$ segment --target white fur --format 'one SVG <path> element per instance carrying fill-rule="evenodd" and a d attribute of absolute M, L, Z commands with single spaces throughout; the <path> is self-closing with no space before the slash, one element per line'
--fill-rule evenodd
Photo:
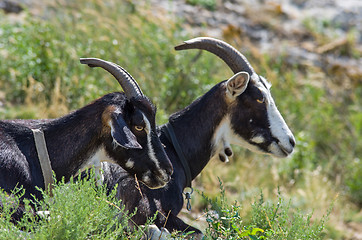
<path fill-rule="evenodd" d="M 232 130 L 229 116 L 226 116 L 220 123 L 216 129 L 214 133 L 212 143 L 213 141 L 213 152 L 211 157 L 217 157 L 219 153 L 224 153 L 224 147 L 226 146 L 230 146 L 230 144 L 233 144 L 245 147 L 255 152 L 264 153 L 266 152 L 261 151 L 258 147 L 249 143 L 240 137 Z"/>
<path fill-rule="evenodd" d="M 134 161 L 130 160 L 128 160 L 125 165 L 128 169 L 130 169 L 134 167 Z"/>
<path fill-rule="evenodd" d="M 286 155 L 281 149 L 278 145 L 277 143 L 273 142 L 273 143 L 269 145 L 268 150 L 273 153 L 273 155 L 277 156 L 278 157 L 285 157 Z"/>
<path fill-rule="evenodd" d="M 147 118 L 146 118 L 144 114 L 142 114 L 143 116 L 144 121 L 146 125 L 145 130 L 147 134 L 147 138 L 148 152 L 149 158 L 154 162 L 157 167 L 158 169 L 159 167 L 159 162 L 155 154 L 152 144 L 151 140 L 151 136 L 150 131 L 151 133 L 151 127 L 150 123 Z"/>
<path fill-rule="evenodd" d="M 276 144 L 276 146 L 270 147 L 275 150 L 271 152 L 276 154 L 276 156 L 280 156 L 280 151 L 282 150 L 277 151 L 276 148 L 282 148 L 289 153 L 293 152 L 293 147 L 290 142 L 290 139 L 294 139 L 293 135 L 284 120 L 277 108 L 271 95 L 270 90 L 271 84 L 266 81 L 265 78 L 261 77 L 259 78 L 255 73 L 251 77 L 255 84 L 263 94 L 265 99 L 265 104 L 267 104 L 267 114 L 270 125 L 270 130 L 273 136 L 279 140 L 279 144 Z M 262 81 L 267 87 L 266 89 L 264 85 L 259 81 Z M 285 154 L 282 155 L 285 156 Z"/>
<path fill-rule="evenodd" d="M 254 137 L 250 139 L 250 141 L 258 144 L 263 143 L 265 141 L 264 137 L 260 135 L 258 135 L 254 136 Z"/>
<path fill-rule="evenodd" d="M 150 177 L 148 177 L 152 174 L 150 173 L 152 172 L 148 171 L 142 176 L 142 181 L 147 184 L 150 182 Z"/>
<path fill-rule="evenodd" d="M 95 169 L 95 176 L 97 180 L 97 184 L 99 184 L 99 185 L 103 183 L 104 177 L 101 170 L 102 167 L 101 162 L 108 162 L 115 163 L 107 154 L 104 148 L 105 147 L 100 147 L 85 163 L 81 166 L 80 171 L 81 172 L 91 167 L 94 167 Z"/>
<path fill-rule="evenodd" d="M 268 90 L 271 88 L 272 84 L 265 79 L 264 77 L 260 76 L 259 76 L 261 81 L 265 84 Z"/>
<path fill-rule="evenodd" d="M 270 124 L 270 128 L 272 135 L 278 139 L 279 141 L 279 145 L 289 153 L 293 152 L 293 147 L 290 143 L 290 139 L 294 137 L 293 136 L 287 125 L 278 110 L 274 103 L 274 101 L 270 101 L 270 102 L 267 113 Z"/>
<path fill-rule="evenodd" d="M 246 148 L 254 152 L 266 154 L 270 154 L 277 157 L 284 157 L 287 155 L 281 149 L 281 147 L 275 142 L 271 143 L 268 149 L 270 153 L 265 152 L 255 145 L 251 144 L 245 140 L 232 130 L 229 116 L 226 116 L 220 123 L 217 127 L 214 133 L 212 141 L 213 145 L 213 149 L 211 158 L 216 158 L 220 154 L 224 155 L 224 147 L 229 144 L 233 144 L 241 146 Z M 259 141 L 265 141 L 263 137 L 257 135 L 253 138 L 255 143 Z"/>

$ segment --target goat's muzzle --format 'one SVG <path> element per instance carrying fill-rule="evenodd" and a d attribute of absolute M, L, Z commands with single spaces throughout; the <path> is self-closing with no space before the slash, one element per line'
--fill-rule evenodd
<path fill-rule="evenodd" d="M 161 172 L 149 174 L 145 174 L 141 179 L 141 182 L 145 184 L 148 188 L 153 189 L 164 188 L 171 179 L 172 172 L 166 173 L 163 171 Z"/>

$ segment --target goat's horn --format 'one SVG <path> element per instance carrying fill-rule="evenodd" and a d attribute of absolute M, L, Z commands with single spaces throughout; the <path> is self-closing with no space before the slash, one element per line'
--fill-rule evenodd
<path fill-rule="evenodd" d="M 217 39 L 206 37 L 199 37 L 184 42 L 184 43 L 179 45 L 175 47 L 175 50 L 196 49 L 202 49 L 210 52 L 216 55 L 222 59 L 231 69 L 235 74 L 241 71 L 245 71 L 252 75 L 254 71 L 250 64 L 247 60 L 246 57 L 233 47 L 223 41 Z"/>
<path fill-rule="evenodd" d="M 114 76 L 120 84 L 124 91 L 126 95 L 129 99 L 133 97 L 143 96 L 143 94 L 139 86 L 134 78 L 124 69 L 118 65 L 114 63 L 106 61 L 101 59 L 95 58 L 80 58 L 80 63 L 85 64 L 86 64 L 90 67 L 101 67 L 106 70 Z"/>

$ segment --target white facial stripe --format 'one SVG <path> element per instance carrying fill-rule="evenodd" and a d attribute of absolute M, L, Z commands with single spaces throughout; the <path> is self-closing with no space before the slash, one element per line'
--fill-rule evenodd
<path fill-rule="evenodd" d="M 143 113 L 142 112 L 143 118 L 143 119 L 146 125 L 145 130 L 147 134 L 147 138 L 148 152 L 149 157 L 155 164 L 158 169 L 159 167 L 159 163 L 154 151 L 151 140 L 151 127 L 150 123 Z"/>
<path fill-rule="evenodd" d="M 260 79 L 257 74 L 253 74 L 251 78 L 253 79 L 255 84 L 263 94 L 267 105 L 267 114 L 270 125 L 270 129 L 272 136 L 278 139 L 279 145 L 287 151 L 290 152 L 295 148 L 290 144 L 290 139 L 294 137 L 291 132 L 280 113 L 277 108 L 271 95 L 270 90 L 271 84 L 264 78 L 260 76 Z M 265 87 L 260 81 L 261 81 L 267 86 L 267 90 Z M 279 146 L 275 146 L 276 148 L 280 148 Z M 276 151 L 271 151 L 274 152 Z"/>
<path fill-rule="evenodd" d="M 270 97 L 267 107 L 267 114 L 270 125 L 270 130 L 273 136 L 274 137 L 278 139 L 281 146 L 283 148 L 289 152 L 293 152 L 292 151 L 294 147 L 291 145 L 290 140 L 293 136 L 291 132 L 280 113 L 277 108 L 272 98 Z"/>
<path fill-rule="evenodd" d="M 265 89 L 266 90 L 270 90 L 270 89 L 272 85 L 271 83 L 267 81 L 264 77 L 260 76 L 255 73 L 253 73 L 250 78 L 251 78 L 252 81 L 261 91 Z"/>
<path fill-rule="evenodd" d="M 266 102 L 268 103 L 270 100 L 271 96 L 270 92 L 270 88 L 271 84 L 267 82 L 264 78 L 260 77 L 259 79 L 259 76 L 255 74 L 253 74 L 252 77 L 254 85 L 261 91 L 264 97 Z M 263 79 L 264 80 L 262 84 L 261 79 Z"/>
<path fill-rule="evenodd" d="M 259 83 L 259 76 L 255 73 L 253 73 L 250 77 L 251 81 L 255 84 Z"/>
<path fill-rule="evenodd" d="M 260 76 L 259 75 L 260 79 L 258 80 L 262 81 L 268 90 L 271 88 L 272 84 L 265 79 L 264 77 Z"/>
<path fill-rule="evenodd" d="M 145 130 L 147 134 L 147 138 L 148 152 L 149 158 L 155 163 L 156 167 L 162 175 L 163 179 L 167 179 L 168 177 L 168 176 L 164 170 L 160 168 L 160 165 L 153 148 L 151 138 L 151 125 L 150 123 L 143 113 L 142 113 L 144 121 L 146 125 Z"/>

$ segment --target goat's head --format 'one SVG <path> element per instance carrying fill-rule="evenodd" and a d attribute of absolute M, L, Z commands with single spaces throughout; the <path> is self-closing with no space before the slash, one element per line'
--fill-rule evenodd
<path fill-rule="evenodd" d="M 174 48 L 177 50 L 192 49 L 201 49 L 206 50 L 220 57 L 231 69 L 235 75 L 221 85 L 225 90 L 225 100 L 228 104 L 227 114 L 216 131 L 214 137 L 214 144 L 222 145 L 222 153 L 219 155 L 221 160 L 227 159 L 232 153 L 229 143 L 240 145 L 244 146 L 253 151 L 265 153 L 278 157 L 285 157 L 292 153 L 295 145 L 295 139 L 277 108 L 271 95 L 270 90 L 270 84 L 262 77 L 255 73 L 255 72 L 245 57 L 237 50 L 225 42 L 211 38 L 202 37 L 189 40 Z"/>
<path fill-rule="evenodd" d="M 109 105 L 103 113 L 102 117 L 102 121 L 106 130 L 107 137 L 112 139 L 112 143 L 111 149 L 106 149 L 106 153 L 118 164 L 131 174 L 137 176 L 137 178 L 150 188 L 159 188 L 165 186 L 170 179 L 173 171 L 172 165 L 157 135 L 155 122 L 156 108 L 146 96 L 142 92 L 134 78 L 125 70 L 116 64 L 99 59 L 93 58 L 85 58 L 80 60 L 82 64 L 87 64 L 91 67 L 102 67 L 113 75 L 118 81 L 124 90 L 127 100 L 125 101 L 117 101 L 117 98 L 113 98 L 111 102 L 114 103 Z M 117 104 L 117 102 L 123 102 L 123 105 Z"/>

